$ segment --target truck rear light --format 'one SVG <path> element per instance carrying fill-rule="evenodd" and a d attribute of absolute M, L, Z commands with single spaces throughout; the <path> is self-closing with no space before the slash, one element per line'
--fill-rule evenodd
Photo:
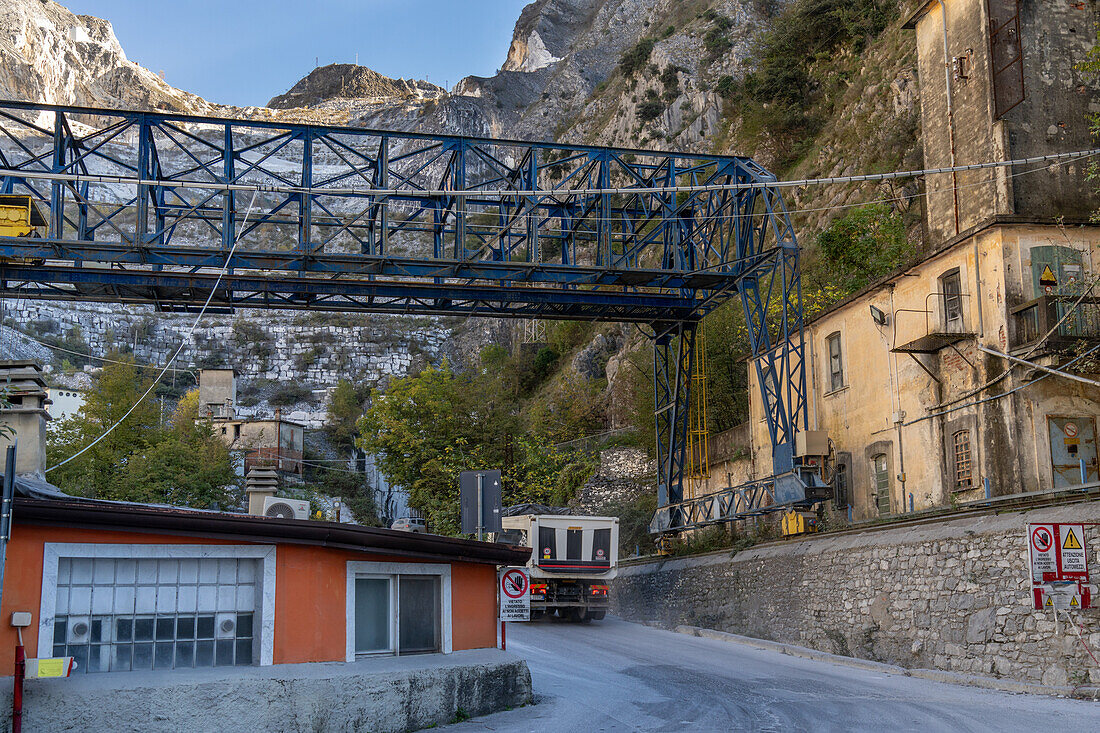
<path fill-rule="evenodd" d="M 607 595 L 610 586 L 604 585 L 592 585 L 591 588 L 591 595 Z"/>

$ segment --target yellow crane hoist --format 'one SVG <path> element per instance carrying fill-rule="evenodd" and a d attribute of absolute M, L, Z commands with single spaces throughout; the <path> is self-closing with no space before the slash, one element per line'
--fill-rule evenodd
<path fill-rule="evenodd" d="M 47 222 L 37 205 L 29 195 L 0 194 L 0 236 L 13 237 L 26 237 L 34 235 L 38 227 L 47 227 Z"/>
<path fill-rule="evenodd" d="M 705 493 L 705 484 L 709 476 L 709 442 L 707 400 L 706 348 L 705 327 L 700 326 L 696 336 L 695 355 L 692 371 L 687 442 L 687 463 L 685 477 L 690 483 L 693 497 Z"/>

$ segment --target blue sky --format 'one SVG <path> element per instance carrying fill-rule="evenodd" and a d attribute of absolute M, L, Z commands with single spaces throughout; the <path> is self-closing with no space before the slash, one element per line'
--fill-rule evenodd
<path fill-rule="evenodd" d="M 526 0 L 233 0 L 59 0 L 74 13 L 95 15 L 109 20 L 129 58 L 156 72 L 163 69 L 167 82 L 218 103 L 261 105 L 288 89 L 318 63 L 354 63 L 357 53 L 359 63 L 391 77 L 426 78 L 433 83 L 453 85 L 466 75 L 491 75 L 505 60 L 514 24 Z"/>

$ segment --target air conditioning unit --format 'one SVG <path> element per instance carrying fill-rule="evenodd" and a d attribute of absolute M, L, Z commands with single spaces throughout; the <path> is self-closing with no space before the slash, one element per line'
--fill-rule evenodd
<path fill-rule="evenodd" d="M 265 497 L 264 506 L 264 516 L 269 517 L 287 519 L 298 519 L 305 520 L 309 518 L 310 510 L 310 502 L 306 500 L 300 500 L 277 497 Z"/>

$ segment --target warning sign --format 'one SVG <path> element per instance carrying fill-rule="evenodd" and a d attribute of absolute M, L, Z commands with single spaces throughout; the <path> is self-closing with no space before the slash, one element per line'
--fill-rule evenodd
<path fill-rule="evenodd" d="M 1067 579 L 1072 578 L 1088 581 L 1087 560 L 1084 540 L 1083 525 L 1062 524 L 1057 526 L 1059 533 L 1060 576 Z"/>
<path fill-rule="evenodd" d="M 1028 524 L 1028 548 L 1034 603 L 1035 609 L 1052 608 L 1062 610 L 1073 610 L 1091 607 L 1086 541 L 1083 524 Z"/>
<path fill-rule="evenodd" d="M 525 568 L 510 568 L 501 573 L 499 603 L 501 621 L 530 621 L 530 582 L 529 571 Z"/>
<path fill-rule="evenodd" d="M 1078 433 L 1078 427 L 1075 423 L 1067 422 L 1064 426 L 1064 432 L 1067 437 L 1073 438 L 1077 437 Z"/>
<path fill-rule="evenodd" d="M 1039 281 L 1040 285 L 1047 287 L 1054 287 L 1058 284 L 1055 276 L 1050 267 L 1046 265 L 1041 275 Z"/>
<path fill-rule="evenodd" d="M 76 666 L 72 657 L 59 657 L 55 658 L 26 659 L 26 678 L 60 678 L 69 677 Z"/>

